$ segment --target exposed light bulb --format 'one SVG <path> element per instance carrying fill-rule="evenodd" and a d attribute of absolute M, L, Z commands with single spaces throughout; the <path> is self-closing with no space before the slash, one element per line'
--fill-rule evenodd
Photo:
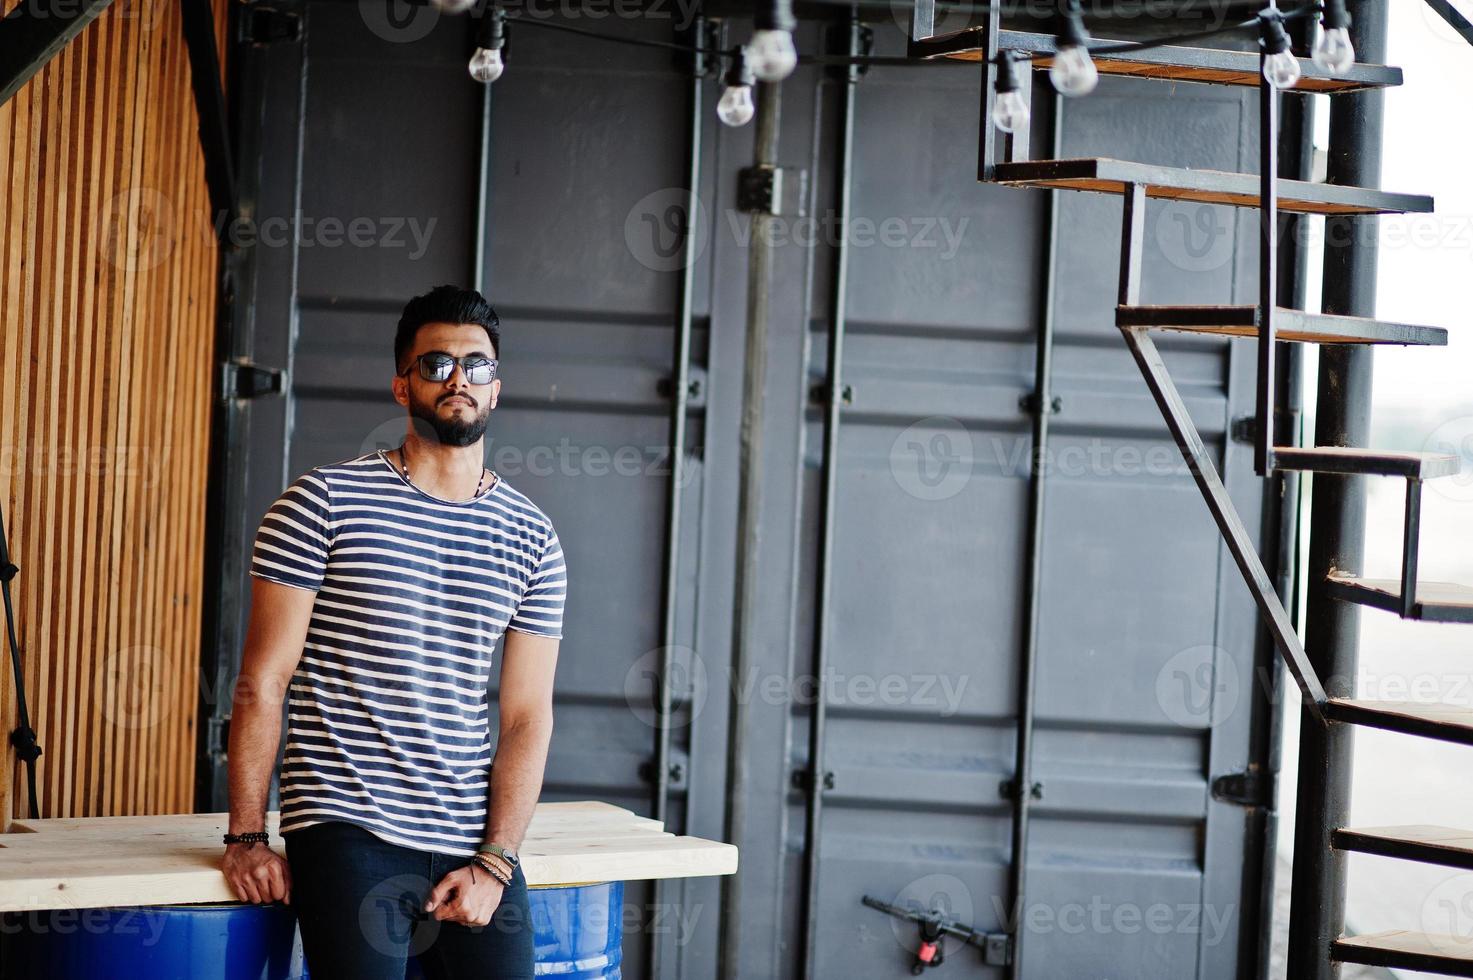
<path fill-rule="evenodd" d="M 463 13 L 475 5 L 476 0 L 432 0 L 432 5 L 442 12 L 453 14 L 458 14 Z"/>
<path fill-rule="evenodd" d="M 992 114 L 992 119 L 997 128 L 1005 132 L 1014 133 L 1026 127 L 1030 116 L 1030 110 L 1017 89 L 1005 92 L 1000 92 L 994 103 Z"/>
<path fill-rule="evenodd" d="M 1098 71 L 1086 47 L 1082 45 L 1061 46 L 1053 58 L 1049 70 L 1049 77 L 1055 89 L 1065 96 L 1083 96 L 1093 91 L 1098 85 Z"/>
<path fill-rule="evenodd" d="M 1343 74 L 1355 63 L 1355 52 L 1346 27 L 1326 27 L 1320 32 L 1312 52 L 1312 59 L 1316 66 L 1327 73 Z"/>
<path fill-rule="evenodd" d="M 751 121 L 755 113 L 755 108 L 752 97 L 750 85 L 727 85 L 717 105 L 718 119 L 727 126 L 740 127 Z"/>
<path fill-rule="evenodd" d="M 760 80 L 771 82 L 781 81 L 792 74 L 797 64 L 797 53 L 790 30 L 764 29 L 754 32 L 746 48 L 746 61 L 753 74 Z"/>
<path fill-rule="evenodd" d="M 1301 73 L 1298 61 L 1290 50 L 1285 50 L 1267 55 L 1264 59 L 1262 69 L 1263 75 L 1273 87 L 1281 90 L 1291 88 L 1300 78 Z"/>
<path fill-rule="evenodd" d="M 494 82 L 503 74 L 504 64 L 500 49 L 494 48 L 477 48 L 470 60 L 468 68 L 470 74 L 476 81 L 488 84 Z"/>

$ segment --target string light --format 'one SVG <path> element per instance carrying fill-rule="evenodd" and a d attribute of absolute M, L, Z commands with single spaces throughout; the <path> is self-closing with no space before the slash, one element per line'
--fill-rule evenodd
<path fill-rule="evenodd" d="M 1260 32 L 1260 43 L 1265 56 L 1263 60 L 1262 71 L 1268 82 L 1277 89 L 1288 89 L 1296 83 L 1301 73 L 1297 58 L 1293 54 L 1280 12 L 1273 8 L 1267 8 L 1259 14 Z"/>
<path fill-rule="evenodd" d="M 432 5 L 442 12 L 450 14 L 461 14 L 471 9 L 478 0 L 432 0 Z"/>
<path fill-rule="evenodd" d="M 724 79 L 726 87 L 718 103 L 717 110 L 718 117 L 723 124 L 733 127 L 743 126 L 753 118 L 755 108 L 752 97 L 752 86 L 755 77 L 747 64 L 745 53 L 739 48 L 733 57 Z"/>
<path fill-rule="evenodd" d="M 792 34 L 796 22 L 791 7 L 791 0 L 769 0 L 759 7 L 754 18 L 754 33 L 744 52 L 744 56 L 755 78 L 769 82 L 776 82 L 787 78 L 796 68 L 798 57 Z"/>
<path fill-rule="evenodd" d="M 1078 0 L 1061 0 L 1059 8 L 1059 30 L 1057 36 L 1057 49 L 1049 69 L 1050 80 L 1056 90 L 1066 96 L 1083 96 L 1093 91 L 1098 85 L 1098 72 L 1087 48 L 1088 38 L 1084 28 Z"/>
<path fill-rule="evenodd" d="M 1020 92 L 1016 66 L 1016 58 L 1013 51 L 1000 51 L 997 57 L 996 97 L 992 111 L 992 120 L 999 130 L 1010 133 L 1018 132 L 1026 127 L 1029 121 L 1030 111 Z"/>
<path fill-rule="evenodd" d="M 478 28 L 477 47 L 469 62 L 468 69 L 470 74 L 476 81 L 486 84 L 494 83 L 504 72 L 502 50 L 505 44 L 506 31 L 504 10 L 497 4 L 481 18 Z"/>
<path fill-rule="evenodd" d="M 1326 0 L 1321 20 L 1321 30 L 1312 51 L 1312 61 L 1323 71 L 1333 74 L 1343 74 L 1354 64 L 1356 55 L 1348 31 L 1352 19 L 1342 0 Z"/>

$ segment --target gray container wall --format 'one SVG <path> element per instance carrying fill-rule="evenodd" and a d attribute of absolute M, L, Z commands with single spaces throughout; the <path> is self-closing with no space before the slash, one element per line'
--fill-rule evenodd
<path fill-rule="evenodd" d="M 490 464 L 552 515 L 568 553 L 572 582 L 544 799 L 599 799 L 649 813 L 650 673 L 658 659 L 669 401 L 680 279 L 673 212 L 687 183 L 689 83 L 668 55 L 514 24 L 507 71 L 491 92 L 485 240 L 478 251 L 482 90 L 466 77 L 467 22 L 424 11 L 391 23 L 380 5 L 312 0 L 304 41 L 241 49 L 242 169 L 249 213 L 258 221 L 300 213 L 300 242 L 250 248 L 237 288 L 237 355 L 289 369 L 289 395 L 244 404 L 232 472 L 247 488 L 227 568 L 221 684 L 238 661 L 248 587 L 241 560 L 264 510 L 288 480 L 311 466 L 399 443 L 404 419 L 389 395 L 392 329 L 405 299 L 440 282 L 482 283 L 503 317 L 503 401 L 493 418 Z M 1010 813 L 998 786 L 1012 771 L 1027 526 L 1029 423 L 1018 400 L 1030 392 L 1042 303 L 1045 194 L 977 184 L 975 69 L 872 69 L 857 86 L 853 200 L 851 240 L 845 379 L 854 390 L 841 427 L 828 697 L 827 773 L 814 943 L 822 977 L 906 977 L 914 932 L 859 904 L 861 895 L 939 905 L 982 930 L 1006 924 Z M 1035 778 L 1043 784 L 1029 851 L 1020 963 L 1024 977 L 1238 977 L 1261 877 L 1242 808 L 1211 799 L 1210 779 L 1248 766 L 1253 715 L 1265 709 L 1254 671 L 1261 648 L 1251 603 L 1112 323 L 1119 200 L 1061 193 L 1054 390 L 1062 400 L 1048 453 Z M 806 759 L 822 428 L 810 388 L 822 379 L 835 235 L 839 83 L 808 67 L 783 84 L 781 160 L 809 170 L 812 225 L 785 226 L 777 254 L 763 427 L 758 603 L 749 673 L 732 678 L 732 605 L 749 218 L 735 210 L 736 172 L 751 160 L 753 130 L 720 127 L 708 85 L 701 134 L 703 219 L 694 295 L 694 364 L 703 386 L 692 407 L 681 539 L 678 674 L 692 689 L 680 703 L 670 828 L 741 846 L 740 907 L 728 908 L 719 878 L 629 887 L 625 975 L 644 976 L 644 932 L 661 936 L 665 976 L 717 977 L 720 920 L 738 917 L 741 943 L 727 952 L 732 977 L 795 977 L 799 961 L 804 799 L 790 781 Z M 1230 90 L 1107 80 L 1093 97 L 1066 105 L 1062 156 L 1097 154 L 1222 169 L 1251 169 L 1252 105 Z M 1150 202 L 1145 287 L 1147 302 L 1251 302 L 1253 213 Z M 1248 447 L 1226 439 L 1230 419 L 1251 412 L 1253 360 L 1247 346 L 1166 338 L 1167 360 L 1250 528 L 1262 521 L 1262 483 L 1252 477 Z M 729 686 L 749 698 L 743 826 L 728 827 Z M 668 40 L 678 4 L 661 18 L 580 20 L 578 26 Z M 952 972 L 997 977 L 973 949 L 951 947 Z M 357 243 L 323 231 L 322 219 L 369 219 Z M 209 802 L 224 807 L 223 759 L 215 756 Z M 881 51 L 903 50 L 899 28 L 878 24 Z M 819 28 L 805 24 L 799 45 L 817 51 Z"/>

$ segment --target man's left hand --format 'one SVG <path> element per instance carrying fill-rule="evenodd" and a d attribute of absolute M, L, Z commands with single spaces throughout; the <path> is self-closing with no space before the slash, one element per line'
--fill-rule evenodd
<path fill-rule="evenodd" d="M 468 865 L 447 874 L 430 893 L 425 908 L 436 920 L 457 922 L 469 926 L 483 926 L 489 923 L 502 898 L 504 886 L 488 872 L 473 865 Z"/>

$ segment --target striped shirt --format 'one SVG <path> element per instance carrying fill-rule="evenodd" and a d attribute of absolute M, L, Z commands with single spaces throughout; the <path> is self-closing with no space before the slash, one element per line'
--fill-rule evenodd
<path fill-rule="evenodd" d="M 316 593 L 304 647 L 289 687 L 287 741 L 280 779 L 282 833 L 330 820 L 351 821 L 390 842 L 422 850 L 470 856 L 484 839 L 491 758 L 488 685 L 495 644 L 506 629 L 559 638 L 567 580 L 563 555 L 552 523 L 528 498 L 499 479 L 473 500 L 447 501 L 431 496 L 406 480 L 383 453 L 376 452 L 312 469 L 295 480 L 268 509 L 255 538 L 250 574 Z"/>

